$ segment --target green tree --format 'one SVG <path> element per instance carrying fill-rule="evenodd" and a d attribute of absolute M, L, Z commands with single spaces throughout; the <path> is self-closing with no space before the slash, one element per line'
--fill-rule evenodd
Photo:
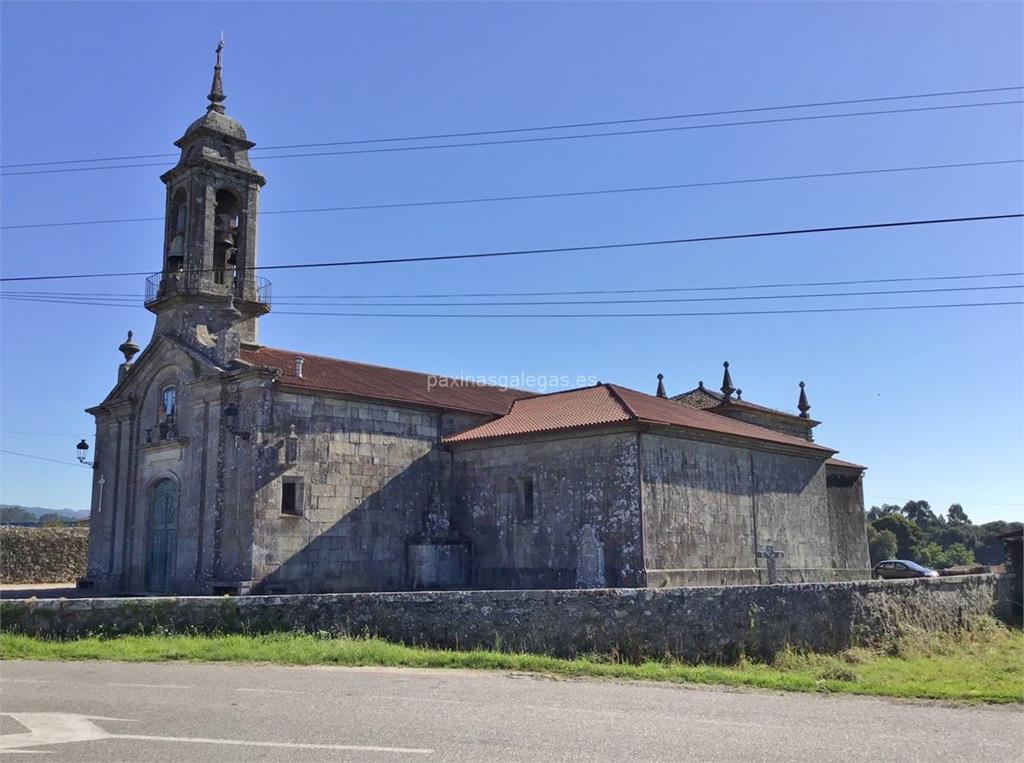
<path fill-rule="evenodd" d="M 1005 546 L 998 536 L 1013 529 L 1021 527 L 1021 523 L 1017 522 L 994 521 L 977 526 L 979 530 L 978 542 L 975 548 L 975 555 L 978 563 L 988 565 L 997 565 L 1005 562 Z"/>
<path fill-rule="evenodd" d="M 870 559 L 873 566 L 881 561 L 894 558 L 897 553 L 897 539 L 894 533 L 889 530 L 877 530 L 872 524 L 868 524 L 867 529 Z"/>
<path fill-rule="evenodd" d="M 970 525 L 971 521 L 961 505 L 958 503 L 954 503 L 947 509 L 947 517 L 949 525 Z"/>
<path fill-rule="evenodd" d="M 867 520 L 871 522 L 882 517 L 900 513 L 900 506 L 883 503 L 881 506 L 872 506 L 867 512 Z"/>
<path fill-rule="evenodd" d="M 41 516 L 38 523 L 44 527 L 62 527 L 68 524 L 67 518 L 55 513 L 48 513 Z"/>
<path fill-rule="evenodd" d="M 927 567 L 935 569 L 946 569 L 952 565 L 941 546 L 934 542 L 929 542 L 913 549 L 910 558 Z"/>
<path fill-rule="evenodd" d="M 954 543 L 945 549 L 944 553 L 951 566 L 971 566 L 977 563 L 972 551 L 961 543 Z"/>
<path fill-rule="evenodd" d="M 889 530 L 895 537 L 897 542 L 897 556 L 901 558 L 914 558 L 916 550 L 924 546 L 926 542 L 925 535 L 918 526 L 902 515 L 892 514 L 880 518 L 871 523 L 878 532 Z"/>
<path fill-rule="evenodd" d="M 907 501 L 902 510 L 902 515 L 915 524 L 922 530 L 926 532 L 941 525 L 939 519 L 930 508 L 930 504 L 926 500 Z"/>
<path fill-rule="evenodd" d="M 23 524 L 36 524 L 36 516 L 25 510 L 19 506 L 10 505 L 0 506 L 0 523 Z"/>

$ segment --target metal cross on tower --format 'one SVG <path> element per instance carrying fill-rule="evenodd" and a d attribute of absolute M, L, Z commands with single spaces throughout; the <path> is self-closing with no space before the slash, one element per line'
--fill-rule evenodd
<path fill-rule="evenodd" d="M 777 583 L 776 566 L 776 559 L 785 556 L 784 552 L 776 549 L 773 545 L 769 544 L 762 550 L 755 551 L 757 558 L 762 558 L 766 560 L 766 565 L 768 576 L 768 584 L 773 585 Z"/>

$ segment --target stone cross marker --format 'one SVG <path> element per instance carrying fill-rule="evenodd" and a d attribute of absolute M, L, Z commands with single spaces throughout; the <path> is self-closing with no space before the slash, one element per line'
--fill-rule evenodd
<path fill-rule="evenodd" d="M 775 549 L 774 545 L 768 544 L 764 549 L 756 552 L 757 558 L 762 558 L 766 560 L 766 564 L 768 576 L 768 582 L 771 586 L 777 583 L 776 566 L 776 559 L 785 555 L 784 552 Z"/>
<path fill-rule="evenodd" d="M 587 524 L 581 530 L 578 538 L 577 577 L 577 587 L 582 588 L 603 588 L 606 584 L 604 567 L 603 546 L 593 525 Z"/>

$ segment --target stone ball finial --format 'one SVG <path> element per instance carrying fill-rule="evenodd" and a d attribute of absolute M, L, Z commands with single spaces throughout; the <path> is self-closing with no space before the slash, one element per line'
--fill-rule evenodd
<path fill-rule="evenodd" d="M 698 388 L 700 389 L 704 389 L 704 384 L 703 380 L 700 380 L 698 384 Z"/>
<path fill-rule="evenodd" d="M 664 379 L 664 375 L 661 373 L 659 373 L 657 374 L 657 378 L 660 382 L 661 381 Z"/>
<path fill-rule="evenodd" d="M 736 395 L 738 400 L 741 400 L 742 393 L 742 389 L 737 388 L 736 391 Z"/>
<path fill-rule="evenodd" d="M 657 373 L 657 380 L 658 382 L 656 392 L 656 396 L 662 398 L 667 398 L 667 393 L 663 381 L 664 377 L 664 373 Z"/>
<path fill-rule="evenodd" d="M 126 364 L 130 364 L 133 358 L 140 350 L 139 346 L 133 342 L 133 333 L 130 329 L 127 333 L 127 338 L 125 342 L 119 345 L 118 349 L 124 356 Z"/>

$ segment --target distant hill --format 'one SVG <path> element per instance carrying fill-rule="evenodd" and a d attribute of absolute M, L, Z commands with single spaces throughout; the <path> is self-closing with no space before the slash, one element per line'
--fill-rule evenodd
<path fill-rule="evenodd" d="M 48 515 L 56 515 L 70 522 L 90 516 L 88 510 L 65 508 L 58 509 L 32 506 L 25 506 L 10 504 L 0 504 L 0 524 L 26 524 L 37 523 L 41 517 Z"/>

